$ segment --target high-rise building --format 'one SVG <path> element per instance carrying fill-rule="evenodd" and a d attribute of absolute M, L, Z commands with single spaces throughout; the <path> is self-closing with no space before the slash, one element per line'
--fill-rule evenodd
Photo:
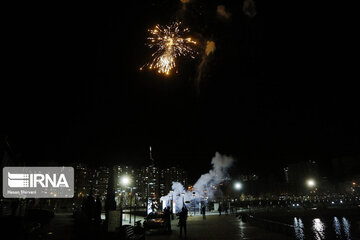
<path fill-rule="evenodd" d="M 175 167 L 171 167 L 163 170 L 163 174 L 164 178 L 163 177 L 164 183 L 164 195 L 166 195 L 171 189 L 173 181 L 174 182 L 178 182 L 181 183 L 186 189 L 187 183 L 188 185 L 187 179 L 187 175 L 185 171 L 179 168 Z"/>
<path fill-rule="evenodd" d="M 108 167 L 99 167 L 95 169 L 90 171 L 91 175 L 89 177 L 93 187 L 93 194 L 100 197 L 104 199 L 106 196 L 109 181 L 109 177 L 110 171 Z"/>
<path fill-rule="evenodd" d="M 91 191 L 93 195 L 103 198 L 106 196 L 109 178 L 109 168 L 106 167 L 90 168 L 85 164 L 81 163 L 74 164 L 74 173 L 75 177 L 74 181 L 75 185 L 75 197 L 81 198 L 88 196 Z"/>
<path fill-rule="evenodd" d="M 88 168 L 86 164 L 78 163 L 74 165 L 74 196 L 79 198 L 86 197 L 90 190 L 91 186 L 91 185 L 88 180 L 90 178 L 88 177 L 90 174 Z"/>

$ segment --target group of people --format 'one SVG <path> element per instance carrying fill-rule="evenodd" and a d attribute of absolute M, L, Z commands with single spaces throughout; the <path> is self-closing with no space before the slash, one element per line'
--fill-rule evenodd
<path fill-rule="evenodd" d="M 170 207 L 166 207 L 164 210 L 164 215 L 165 225 L 165 229 L 166 231 L 170 232 L 172 231 L 171 228 L 171 213 L 172 215 Z"/>
<path fill-rule="evenodd" d="M 188 210 L 186 206 L 184 205 L 180 212 L 177 213 L 176 215 L 177 215 L 179 220 L 178 225 L 180 228 L 180 237 L 182 237 L 184 232 L 184 236 L 186 237 L 187 233 L 187 224 Z M 171 209 L 170 207 L 166 207 L 164 210 L 165 228 L 165 230 L 171 232 Z M 204 205 L 201 209 L 201 214 L 203 215 L 203 219 L 206 219 L 206 208 Z"/>
<path fill-rule="evenodd" d="M 100 223 L 101 221 L 101 213 L 102 209 L 101 200 L 98 196 L 96 199 L 91 195 L 90 195 L 86 198 L 85 198 L 82 204 L 82 210 L 87 220 L 90 222 Z"/>
<path fill-rule="evenodd" d="M 186 225 L 188 213 L 188 211 L 185 205 L 184 205 L 181 211 L 182 212 L 177 213 L 177 214 L 179 217 L 179 224 L 178 224 L 180 228 L 180 237 L 182 237 L 182 233 L 184 230 L 184 234 L 186 238 L 187 230 Z"/>
<path fill-rule="evenodd" d="M 221 204 L 218 208 L 219 215 L 221 216 L 223 209 L 221 206 Z M 225 214 L 228 215 L 228 207 L 226 206 L 225 205 L 224 210 Z"/>
<path fill-rule="evenodd" d="M 187 230 L 186 225 L 188 213 L 188 211 L 185 205 L 184 205 L 181 211 L 176 214 L 177 215 L 179 220 L 178 225 L 180 228 L 180 237 L 182 237 L 184 231 L 184 235 L 186 238 Z M 166 207 L 163 211 L 164 211 L 165 231 L 171 232 L 171 220 L 172 214 L 171 209 L 170 207 Z"/>

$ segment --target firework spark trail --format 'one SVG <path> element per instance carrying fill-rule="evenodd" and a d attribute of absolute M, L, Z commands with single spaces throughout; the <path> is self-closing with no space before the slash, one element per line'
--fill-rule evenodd
<path fill-rule="evenodd" d="M 153 29 L 148 30 L 150 34 L 150 37 L 148 37 L 149 43 L 145 44 L 150 48 L 156 49 L 152 55 L 153 59 L 140 68 L 141 71 L 146 65 L 150 69 L 157 69 L 159 73 L 168 75 L 170 72 L 176 65 L 175 61 L 177 57 L 184 56 L 189 56 L 194 58 L 197 53 L 192 47 L 197 43 L 190 38 L 192 37 L 185 37 L 186 33 L 187 35 L 190 29 L 181 27 L 181 22 L 175 22 L 169 25 L 163 26 L 158 25 Z"/>

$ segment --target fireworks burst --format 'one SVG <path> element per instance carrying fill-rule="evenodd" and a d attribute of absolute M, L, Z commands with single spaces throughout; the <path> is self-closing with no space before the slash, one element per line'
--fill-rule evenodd
<path fill-rule="evenodd" d="M 151 69 L 156 69 L 159 73 L 168 75 L 172 69 L 176 66 L 175 59 L 180 56 L 190 56 L 191 58 L 195 58 L 196 51 L 192 48 L 197 43 L 190 38 L 192 37 L 187 37 L 184 35 L 188 34 L 189 30 L 188 28 L 181 28 L 181 22 L 175 22 L 171 24 L 164 26 L 156 25 L 154 29 L 149 29 L 150 36 L 148 37 L 149 43 L 145 44 L 150 48 L 156 49 L 152 56 L 152 60 L 139 69 L 142 70 L 145 66 Z"/>

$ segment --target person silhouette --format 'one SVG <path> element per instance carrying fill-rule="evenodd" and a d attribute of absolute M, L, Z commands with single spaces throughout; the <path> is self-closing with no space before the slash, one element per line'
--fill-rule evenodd
<path fill-rule="evenodd" d="M 16 213 L 19 206 L 19 201 L 20 200 L 16 199 L 12 201 L 11 204 L 11 214 L 12 216 L 16 216 Z"/>
<path fill-rule="evenodd" d="M 182 232 L 184 229 L 184 235 L 186 238 L 187 233 L 187 229 L 186 225 L 187 219 L 188 210 L 187 210 L 186 206 L 183 206 L 182 210 L 179 215 L 180 234 L 180 237 L 182 237 Z"/>
<path fill-rule="evenodd" d="M 166 207 L 164 210 L 165 227 L 165 230 L 171 232 L 171 218 L 170 207 Z"/>
<path fill-rule="evenodd" d="M 83 211 L 86 217 L 87 221 L 91 222 L 93 220 L 94 216 L 95 203 L 95 199 L 92 194 L 92 192 L 90 192 L 89 196 L 86 197 L 83 202 Z"/>
<path fill-rule="evenodd" d="M 203 219 L 206 219 L 206 210 L 205 206 L 202 206 L 201 212 L 203 216 Z"/>
<path fill-rule="evenodd" d="M 99 196 L 97 196 L 95 204 L 95 209 L 94 213 L 95 223 L 100 223 L 101 221 L 101 215 L 102 207 L 101 200 Z"/>

